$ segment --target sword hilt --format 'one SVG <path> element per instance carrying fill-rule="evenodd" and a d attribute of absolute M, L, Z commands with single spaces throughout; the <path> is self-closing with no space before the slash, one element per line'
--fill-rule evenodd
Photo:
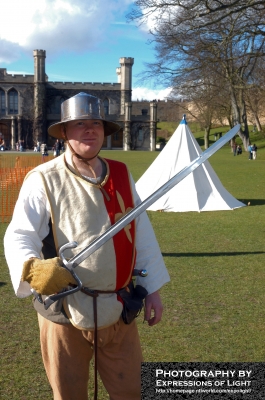
<path fill-rule="evenodd" d="M 83 286 L 81 281 L 77 275 L 74 271 L 74 263 L 70 262 L 68 262 L 64 256 L 63 252 L 67 249 L 69 249 L 77 247 L 78 243 L 76 242 L 70 242 L 60 247 L 59 252 L 59 256 L 63 263 L 62 267 L 68 270 L 77 282 L 77 286 L 71 289 L 67 290 L 68 289 L 63 289 L 61 292 L 48 296 L 43 300 L 40 294 L 39 294 L 33 289 L 31 290 L 33 294 L 38 301 L 44 305 L 45 310 L 47 310 L 50 306 L 52 304 L 56 301 L 66 296 L 74 293 L 80 290 Z"/>
<path fill-rule="evenodd" d="M 148 273 L 146 269 L 142 269 L 140 270 L 138 269 L 134 269 L 132 275 L 133 276 L 138 276 L 145 277 L 149 274 Z"/>

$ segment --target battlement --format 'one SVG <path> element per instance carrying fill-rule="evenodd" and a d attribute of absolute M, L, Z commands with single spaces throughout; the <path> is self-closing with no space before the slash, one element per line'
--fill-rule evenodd
<path fill-rule="evenodd" d="M 0 68 L 0 78 L 2 75 L 5 76 L 7 75 L 7 71 L 6 68 Z"/>
<path fill-rule="evenodd" d="M 119 60 L 119 61 L 121 65 L 124 64 L 128 64 L 133 65 L 134 63 L 134 58 L 130 57 L 121 57 Z"/>
<path fill-rule="evenodd" d="M 33 54 L 34 58 L 36 56 L 42 57 L 46 57 L 46 52 L 45 50 L 41 50 L 35 49 L 37 50 L 33 50 Z"/>
<path fill-rule="evenodd" d="M 34 78 L 34 75 L 28 74 L 9 74 L 6 69 L 7 68 L 0 68 L 0 83 L 9 83 L 13 84 L 24 83 L 32 83 Z"/>
<path fill-rule="evenodd" d="M 66 88 L 71 89 L 74 85 L 75 89 L 85 89 L 83 88 L 94 90 L 103 90 L 101 89 L 108 90 L 120 90 L 120 85 L 119 83 L 99 82 L 56 82 L 48 81 L 50 82 L 47 82 L 49 88 L 66 89 Z"/>

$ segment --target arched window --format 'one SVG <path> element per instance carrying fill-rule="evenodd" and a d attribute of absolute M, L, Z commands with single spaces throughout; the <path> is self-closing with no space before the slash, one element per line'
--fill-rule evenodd
<path fill-rule="evenodd" d="M 18 114 L 18 92 L 14 89 L 13 89 L 9 91 L 8 96 L 8 108 L 9 114 Z"/>
<path fill-rule="evenodd" d="M 1 88 L 0 91 L 0 114 L 5 114 L 6 107 L 5 106 L 5 93 Z"/>
<path fill-rule="evenodd" d="M 105 115 L 109 115 L 109 100 L 107 99 L 105 99 L 103 103 L 104 109 L 104 113 Z"/>

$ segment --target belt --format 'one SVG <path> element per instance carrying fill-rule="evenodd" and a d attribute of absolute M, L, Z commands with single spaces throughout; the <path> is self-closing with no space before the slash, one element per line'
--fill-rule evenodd
<path fill-rule="evenodd" d="M 94 400 L 97 400 L 98 389 L 97 370 L 97 349 L 98 342 L 97 327 L 98 329 L 97 320 L 97 298 L 99 294 L 103 294 L 118 293 L 118 291 L 113 291 L 93 290 L 86 287 L 81 287 L 81 292 L 93 298 L 93 306 L 94 326 Z M 76 285 L 72 285 L 70 286 L 74 286 Z"/>

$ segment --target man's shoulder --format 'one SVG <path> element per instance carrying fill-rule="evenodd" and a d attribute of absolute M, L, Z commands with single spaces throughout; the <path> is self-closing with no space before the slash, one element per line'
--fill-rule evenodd
<path fill-rule="evenodd" d="M 123 179 L 125 179 L 129 177 L 130 175 L 129 169 L 125 163 L 119 161 L 103 158 L 101 158 L 106 165 L 107 169 L 107 175 L 109 175 L 113 177 L 120 177 Z"/>
<path fill-rule="evenodd" d="M 43 173 L 55 172 L 59 170 L 64 165 L 63 156 L 63 155 L 60 156 L 55 158 L 49 161 L 43 163 L 34 168 L 33 172 L 34 171 L 37 171 Z"/>
<path fill-rule="evenodd" d="M 38 174 L 40 179 L 46 182 L 53 182 L 57 184 L 65 181 L 63 172 L 64 168 L 64 159 L 60 160 L 61 156 L 60 156 L 51 160 L 39 165 L 30 171 L 27 175 L 27 180 L 31 175 L 33 178 L 33 180 L 36 179 L 38 180 Z"/>
<path fill-rule="evenodd" d="M 115 160 L 104 158 L 101 159 L 106 162 L 112 170 L 113 169 L 117 169 L 124 170 L 124 171 L 129 169 L 128 168 L 126 164 L 122 162 Z"/>

